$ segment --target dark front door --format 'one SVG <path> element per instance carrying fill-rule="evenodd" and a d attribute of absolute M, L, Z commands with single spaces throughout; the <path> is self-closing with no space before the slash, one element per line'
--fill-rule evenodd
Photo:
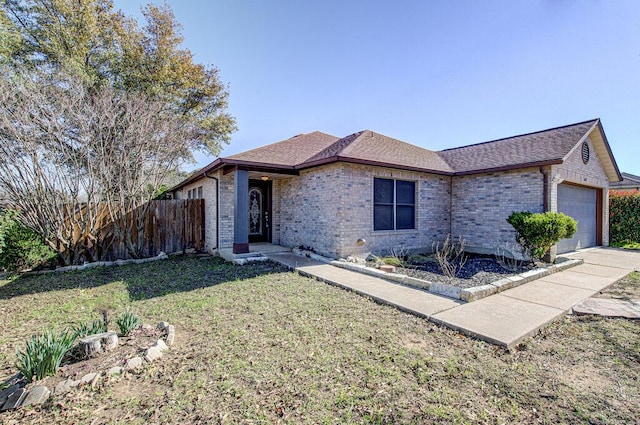
<path fill-rule="evenodd" d="M 249 242 L 271 242 L 271 181 L 249 180 L 249 189 L 248 194 L 249 200 L 248 204 L 249 210 Z"/>

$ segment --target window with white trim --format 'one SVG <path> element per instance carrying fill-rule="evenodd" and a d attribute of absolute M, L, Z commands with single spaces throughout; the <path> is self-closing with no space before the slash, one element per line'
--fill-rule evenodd
<path fill-rule="evenodd" d="M 374 178 L 374 230 L 394 230 L 415 229 L 415 182 L 409 181 L 380 178 Z"/>

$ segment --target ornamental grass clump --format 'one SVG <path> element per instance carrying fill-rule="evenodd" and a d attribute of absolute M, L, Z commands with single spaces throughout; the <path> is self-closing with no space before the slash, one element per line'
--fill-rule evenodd
<path fill-rule="evenodd" d="M 141 319 L 130 310 L 126 310 L 118 315 L 116 319 L 116 323 L 119 328 L 121 336 L 127 336 L 135 329 L 142 324 Z"/>
<path fill-rule="evenodd" d="M 17 367 L 27 380 L 29 382 L 42 379 L 46 377 L 55 375 L 67 353 L 71 350 L 75 341 L 76 337 L 74 332 L 66 329 L 57 334 L 50 330 L 46 330 L 41 334 L 32 336 L 30 340 L 26 342 L 24 351 L 17 350 Z"/>
<path fill-rule="evenodd" d="M 101 319 L 97 319 L 92 322 L 88 322 L 82 323 L 73 327 L 73 332 L 77 338 L 83 338 L 88 336 L 106 332 L 108 323 Z"/>
<path fill-rule="evenodd" d="M 516 240 L 522 247 L 524 252 L 533 262 L 542 260 L 552 246 L 556 244 L 563 238 L 571 238 L 577 230 L 577 220 L 562 213 L 547 212 L 543 213 L 533 213 L 527 211 L 523 212 L 514 212 L 506 219 L 514 228 L 516 232 Z"/>

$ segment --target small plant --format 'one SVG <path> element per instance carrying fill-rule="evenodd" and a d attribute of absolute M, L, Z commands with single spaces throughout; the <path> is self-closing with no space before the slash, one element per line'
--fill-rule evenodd
<path fill-rule="evenodd" d="M 121 336 L 125 336 L 129 335 L 132 331 L 142 324 L 141 319 L 130 310 L 126 310 L 118 315 L 116 319 L 116 323 L 119 328 Z"/>
<path fill-rule="evenodd" d="M 52 330 L 48 330 L 39 335 L 34 335 L 26 344 L 24 351 L 18 350 L 16 354 L 17 358 L 16 366 L 29 382 L 42 379 L 46 377 L 55 375 L 63 359 L 72 348 L 76 338 L 74 332 L 65 329 L 56 335 Z"/>
<path fill-rule="evenodd" d="M 385 256 L 381 256 L 371 255 L 372 259 L 375 263 L 377 268 L 381 265 L 389 265 L 397 267 L 406 268 L 406 262 L 407 254 L 405 248 L 401 248 L 397 249 L 392 249 L 389 255 Z"/>
<path fill-rule="evenodd" d="M 464 239 L 461 235 L 456 242 L 452 240 L 451 235 L 447 235 L 441 246 L 439 242 L 434 242 L 433 246 L 434 256 L 438 263 L 442 272 L 449 282 L 455 280 L 459 272 L 463 269 L 467 259 L 464 251 L 466 244 Z"/>
<path fill-rule="evenodd" d="M 522 252 L 522 248 L 518 245 L 509 243 L 504 246 L 497 248 L 497 252 L 495 256 L 496 262 L 504 269 L 510 272 L 514 273 L 520 270 L 524 256 Z"/>
<path fill-rule="evenodd" d="M 108 324 L 103 320 L 97 319 L 92 322 L 87 322 L 77 325 L 73 327 L 73 332 L 77 338 L 84 338 L 84 337 L 101 333 L 106 332 Z"/>
<path fill-rule="evenodd" d="M 526 212 L 514 212 L 506 219 L 514 228 L 516 232 L 516 240 L 523 249 L 526 256 L 531 258 L 531 262 L 541 261 L 552 246 L 556 244 L 563 238 L 569 238 L 573 236 L 577 230 L 577 221 L 574 219 L 562 213 L 547 212 L 543 213 L 533 213 L 525 211 Z"/>

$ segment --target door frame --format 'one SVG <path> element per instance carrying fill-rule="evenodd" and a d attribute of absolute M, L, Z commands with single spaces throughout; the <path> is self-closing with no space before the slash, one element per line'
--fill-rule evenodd
<path fill-rule="evenodd" d="M 249 243 L 254 243 L 263 242 L 272 243 L 272 237 L 272 181 L 270 180 L 265 181 L 256 179 L 249 179 L 248 192 L 250 192 L 252 187 L 256 187 L 261 189 L 264 197 L 263 202 L 263 206 L 261 220 L 263 220 L 263 231 L 262 235 L 253 235 L 249 234 Z M 250 205 L 248 205 L 249 209 Z"/>

